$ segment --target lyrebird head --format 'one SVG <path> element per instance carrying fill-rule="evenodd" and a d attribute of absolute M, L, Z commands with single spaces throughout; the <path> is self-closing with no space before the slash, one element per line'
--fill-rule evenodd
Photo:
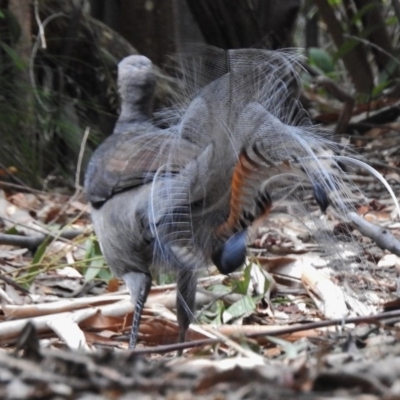
<path fill-rule="evenodd" d="M 126 123 L 133 123 L 138 121 L 138 118 L 147 119 L 151 117 L 154 92 L 156 81 L 156 77 L 152 63 L 148 58 L 140 55 L 133 55 L 122 60 L 118 66 L 118 86 L 121 99 L 121 110 L 119 122 Z"/>

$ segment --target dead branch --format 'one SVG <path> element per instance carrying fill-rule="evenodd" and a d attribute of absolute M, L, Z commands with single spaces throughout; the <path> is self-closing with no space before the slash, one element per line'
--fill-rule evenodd
<path fill-rule="evenodd" d="M 375 225 L 365 220 L 354 212 L 350 212 L 348 216 L 356 229 L 361 233 L 366 236 L 373 240 L 381 249 L 388 250 L 394 254 L 400 257 L 400 241 L 393 236 L 388 230 L 387 228 L 383 228 Z"/>
<path fill-rule="evenodd" d="M 43 234 L 39 235 L 25 236 L 20 235 L 4 234 L 0 233 L 0 244 L 5 245 L 9 245 L 18 247 L 27 248 L 31 250 L 36 249 L 39 245 L 43 243 L 47 236 Z M 72 240 L 86 232 L 85 230 L 75 229 L 67 230 L 60 233 L 59 237 L 68 240 Z"/>

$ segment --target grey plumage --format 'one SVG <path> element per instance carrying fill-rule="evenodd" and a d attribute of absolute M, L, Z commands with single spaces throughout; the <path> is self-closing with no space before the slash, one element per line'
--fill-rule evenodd
<path fill-rule="evenodd" d="M 136 306 L 130 344 L 134 348 L 142 308 L 151 284 L 149 267 L 166 268 L 176 273 L 178 281 L 177 309 L 182 341 L 193 315 L 197 271 L 213 261 L 223 273 L 229 273 L 243 263 L 246 252 L 247 231 L 253 222 L 267 215 L 274 202 L 303 190 L 312 192 L 323 211 L 331 204 L 341 214 L 348 208 L 344 194 L 350 190 L 334 155 L 341 148 L 311 125 L 300 105 L 296 102 L 298 58 L 293 52 L 274 52 L 254 49 L 225 51 L 208 47 L 196 47 L 175 60 L 179 66 L 180 84 L 173 106 L 157 114 L 155 120 L 169 126 L 162 130 L 152 121 L 151 110 L 156 78 L 151 62 L 143 56 L 130 56 L 119 63 L 118 83 L 122 102 L 121 113 L 113 134 L 96 150 L 89 164 L 85 181 L 87 196 L 92 205 L 93 224 L 107 262 L 116 275 L 124 279 Z"/>

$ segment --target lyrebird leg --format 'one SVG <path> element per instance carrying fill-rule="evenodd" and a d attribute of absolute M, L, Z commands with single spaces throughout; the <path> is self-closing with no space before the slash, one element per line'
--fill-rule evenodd
<path fill-rule="evenodd" d="M 190 269 L 185 270 L 181 270 L 178 272 L 177 283 L 177 316 L 180 330 L 179 335 L 179 342 L 184 342 L 185 340 L 187 331 L 190 324 L 193 320 L 194 315 L 195 301 L 197 282 L 197 272 Z"/>
<path fill-rule="evenodd" d="M 137 341 L 140 322 L 141 317 L 143 308 L 149 292 L 151 285 L 151 276 L 147 274 L 140 272 L 129 272 L 124 275 L 123 278 L 130 293 L 131 297 L 132 304 L 134 305 L 134 313 L 133 317 L 129 343 L 129 348 L 131 349 L 135 348 Z"/>

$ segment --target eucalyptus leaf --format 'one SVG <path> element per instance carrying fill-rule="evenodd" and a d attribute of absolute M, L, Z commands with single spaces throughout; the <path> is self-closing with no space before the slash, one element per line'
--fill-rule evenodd
<path fill-rule="evenodd" d="M 234 303 L 228 308 L 223 312 L 222 319 L 223 323 L 226 323 L 232 320 L 240 318 L 249 315 L 254 311 L 256 307 L 256 303 L 254 299 L 250 296 L 244 296 L 243 298 Z"/>
<path fill-rule="evenodd" d="M 317 68 L 324 73 L 327 74 L 333 73 L 335 70 L 335 64 L 333 59 L 329 53 L 323 49 L 312 47 L 308 50 L 309 52 L 309 63 Z"/>
<path fill-rule="evenodd" d="M 32 264 L 35 265 L 37 265 L 41 263 L 43 259 L 45 252 L 48 246 L 52 240 L 52 238 L 51 236 L 47 236 L 38 247 L 32 260 Z"/>
<path fill-rule="evenodd" d="M 25 64 L 25 63 L 14 49 L 2 41 L 0 41 L 0 45 L 3 49 L 8 55 L 12 60 L 17 68 L 22 71 L 25 70 L 26 65 Z"/>
<path fill-rule="evenodd" d="M 232 292 L 232 290 L 228 287 L 224 285 L 220 284 L 218 284 L 210 287 L 209 286 L 209 291 L 218 296 L 221 296 L 226 295 Z"/>
<path fill-rule="evenodd" d="M 279 346 L 285 353 L 287 358 L 294 359 L 299 356 L 299 352 L 304 351 L 307 347 L 308 346 L 307 342 L 297 342 L 293 343 L 282 339 L 277 337 L 270 336 L 266 336 L 267 339 L 271 342 Z"/>
<path fill-rule="evenodd" d="M 86 258 L 88 261 L 88 266 L 84 274 L 85 281 L 89 281 L 97 277 L 104 267 L 104 259 L 102 256 L 101 250 L 99 244 L 97 240 L 90 240 L 88 243 L 87 257 Z"/>

